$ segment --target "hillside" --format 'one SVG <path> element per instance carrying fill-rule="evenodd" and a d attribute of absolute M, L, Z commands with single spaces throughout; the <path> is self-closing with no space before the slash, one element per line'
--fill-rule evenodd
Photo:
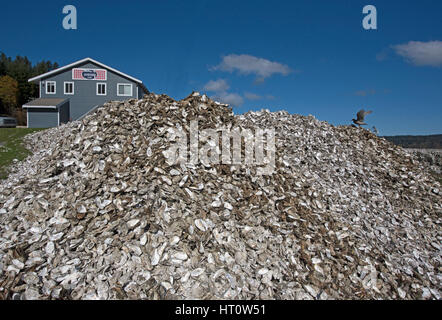
<path fill-rule="evenodd" d="M 438 134 L 436 135 L 428 135 L 416 136 L 410 135 L 388 136 L 384 136 L 384 138 L 397 145 L 401 146 L 405 148 L 426 149 L 442 149 L 442 134 Z"/>

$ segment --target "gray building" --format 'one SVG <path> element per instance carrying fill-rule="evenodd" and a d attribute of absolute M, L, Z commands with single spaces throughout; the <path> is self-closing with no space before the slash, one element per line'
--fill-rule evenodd
<path fill-rule="evenodd" d="M 86 58 L 73 63 L 27 80 L 39 84 L 39 98 L 23 105 L 23 108 L 27 110 L 27 126 L 30 128 L 44 128 L 57 126 L 68 121 L 80 119 L 97 107 L 111 100 L 124 100 L 132 98 L 142 98 L 148 91 L 141 81 L 90 58 Z"/>

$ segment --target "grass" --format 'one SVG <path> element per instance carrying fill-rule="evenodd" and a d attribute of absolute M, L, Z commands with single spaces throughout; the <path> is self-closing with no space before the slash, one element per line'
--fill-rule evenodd
<path fill-rule="evenodd" d="M 28 134 L 45 129 L 23 128 L 0 128 L 0 179 L 4 179 L 8 176 L 8 172 L 7 167 L 12 163 L 13 159 L 23 160 L 30 152 L 23 145 L 23 137 Z"/>

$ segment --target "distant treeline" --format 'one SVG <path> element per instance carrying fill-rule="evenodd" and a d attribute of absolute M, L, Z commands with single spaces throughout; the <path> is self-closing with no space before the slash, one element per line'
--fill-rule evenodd
<path fill-rule="evenodd" d="M 384 136 L 384 138 L 397 145 L 401 146 L 405 148 L 430 149 L 442 149 L 442 133 L 437 135 L 415 136 L 408 135 L 398 136 Z"/>
<path fill-rule="evenodd" d="M 27 102 L 39 96 L 39 90 L 38 85 L 28 82 L 28 79 L 40 74 L 45 73 L 51 70 L 58 68 L 58 64 L 47 61 L 42 61 L 35 64 L 34 65 L 25 57 L 18 56 L 14 58 L 8 57 L 3 53 L 0 53 L 0 114 L 8 115 L 16 117 L 20 125 L 24 125 L 26 120 L 26 116 L 21 107 Z"/>

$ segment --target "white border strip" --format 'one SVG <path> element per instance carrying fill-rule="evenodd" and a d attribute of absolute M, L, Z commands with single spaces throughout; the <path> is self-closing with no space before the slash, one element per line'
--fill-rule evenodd
<path fill-rule="evenodd" d="M 106 96 L 107 94 L 107 83 L 105 82 L 97 82 L 96 85 L 96 95 L 99 96 Z M 100 94 L 98 90 L 99 85 L 104 85 L 105 87 L 105 92 L 104 94 Z"/>
<path fill-rule="evenodd" d="M 67 95 L 74 95 L 75 93 L 75 82 L 71 81 L 64 81 L 63 85 L 64 89 L 64 94 Z M 72 93 L 67 93 L 66 90 L 66 84 L 72 84 Z"/>
<path fill-rule="evenodd" d="M 52 81 L 53 80 L 49 81 L 45 81 L 45 94 L 50 95 L 48 94 L 52 95 L 55 95 L 56 93 L 56 83 L 57 85 L 56 81 Z M 48 83 L 52 83 L 54 86 L 54 92 L 48 92 Z"/>
<path fill-rule="evenodd" d="M 57 109 L 57 106 L 36 106 L 32 105 L 34 106 L 23 105 L 22 108 L 31 108 L 29 109 L 36 108 L 44 108 Z"/>
<path fill-rule="evenodd" d="M 108 70 L 104 69 L 90 68 L 72 68 L 71 73 L 72 71 L 72 80 L 87 81 L 107 81 L 107 76 Z M 76 70 L 82 70 L 86 71 L 91 70 L 97 70 L 104 71 L 105 73 L 105 78 L 103 79 L 99 79 L 93 78 L 95 79 L 79 78 L 74 76 L 74 74 Z"/>
<path fill-rule="evenodd" d="M 133 84 L 131 83 L 117 83 L 117 96 L 119 96 L 132 97 L 133 95 Z M 121 85 L 130 85 L 131 89 L 130 94 L 126 95 L 127 94 L 119 94 L 119 86 Z"/>

